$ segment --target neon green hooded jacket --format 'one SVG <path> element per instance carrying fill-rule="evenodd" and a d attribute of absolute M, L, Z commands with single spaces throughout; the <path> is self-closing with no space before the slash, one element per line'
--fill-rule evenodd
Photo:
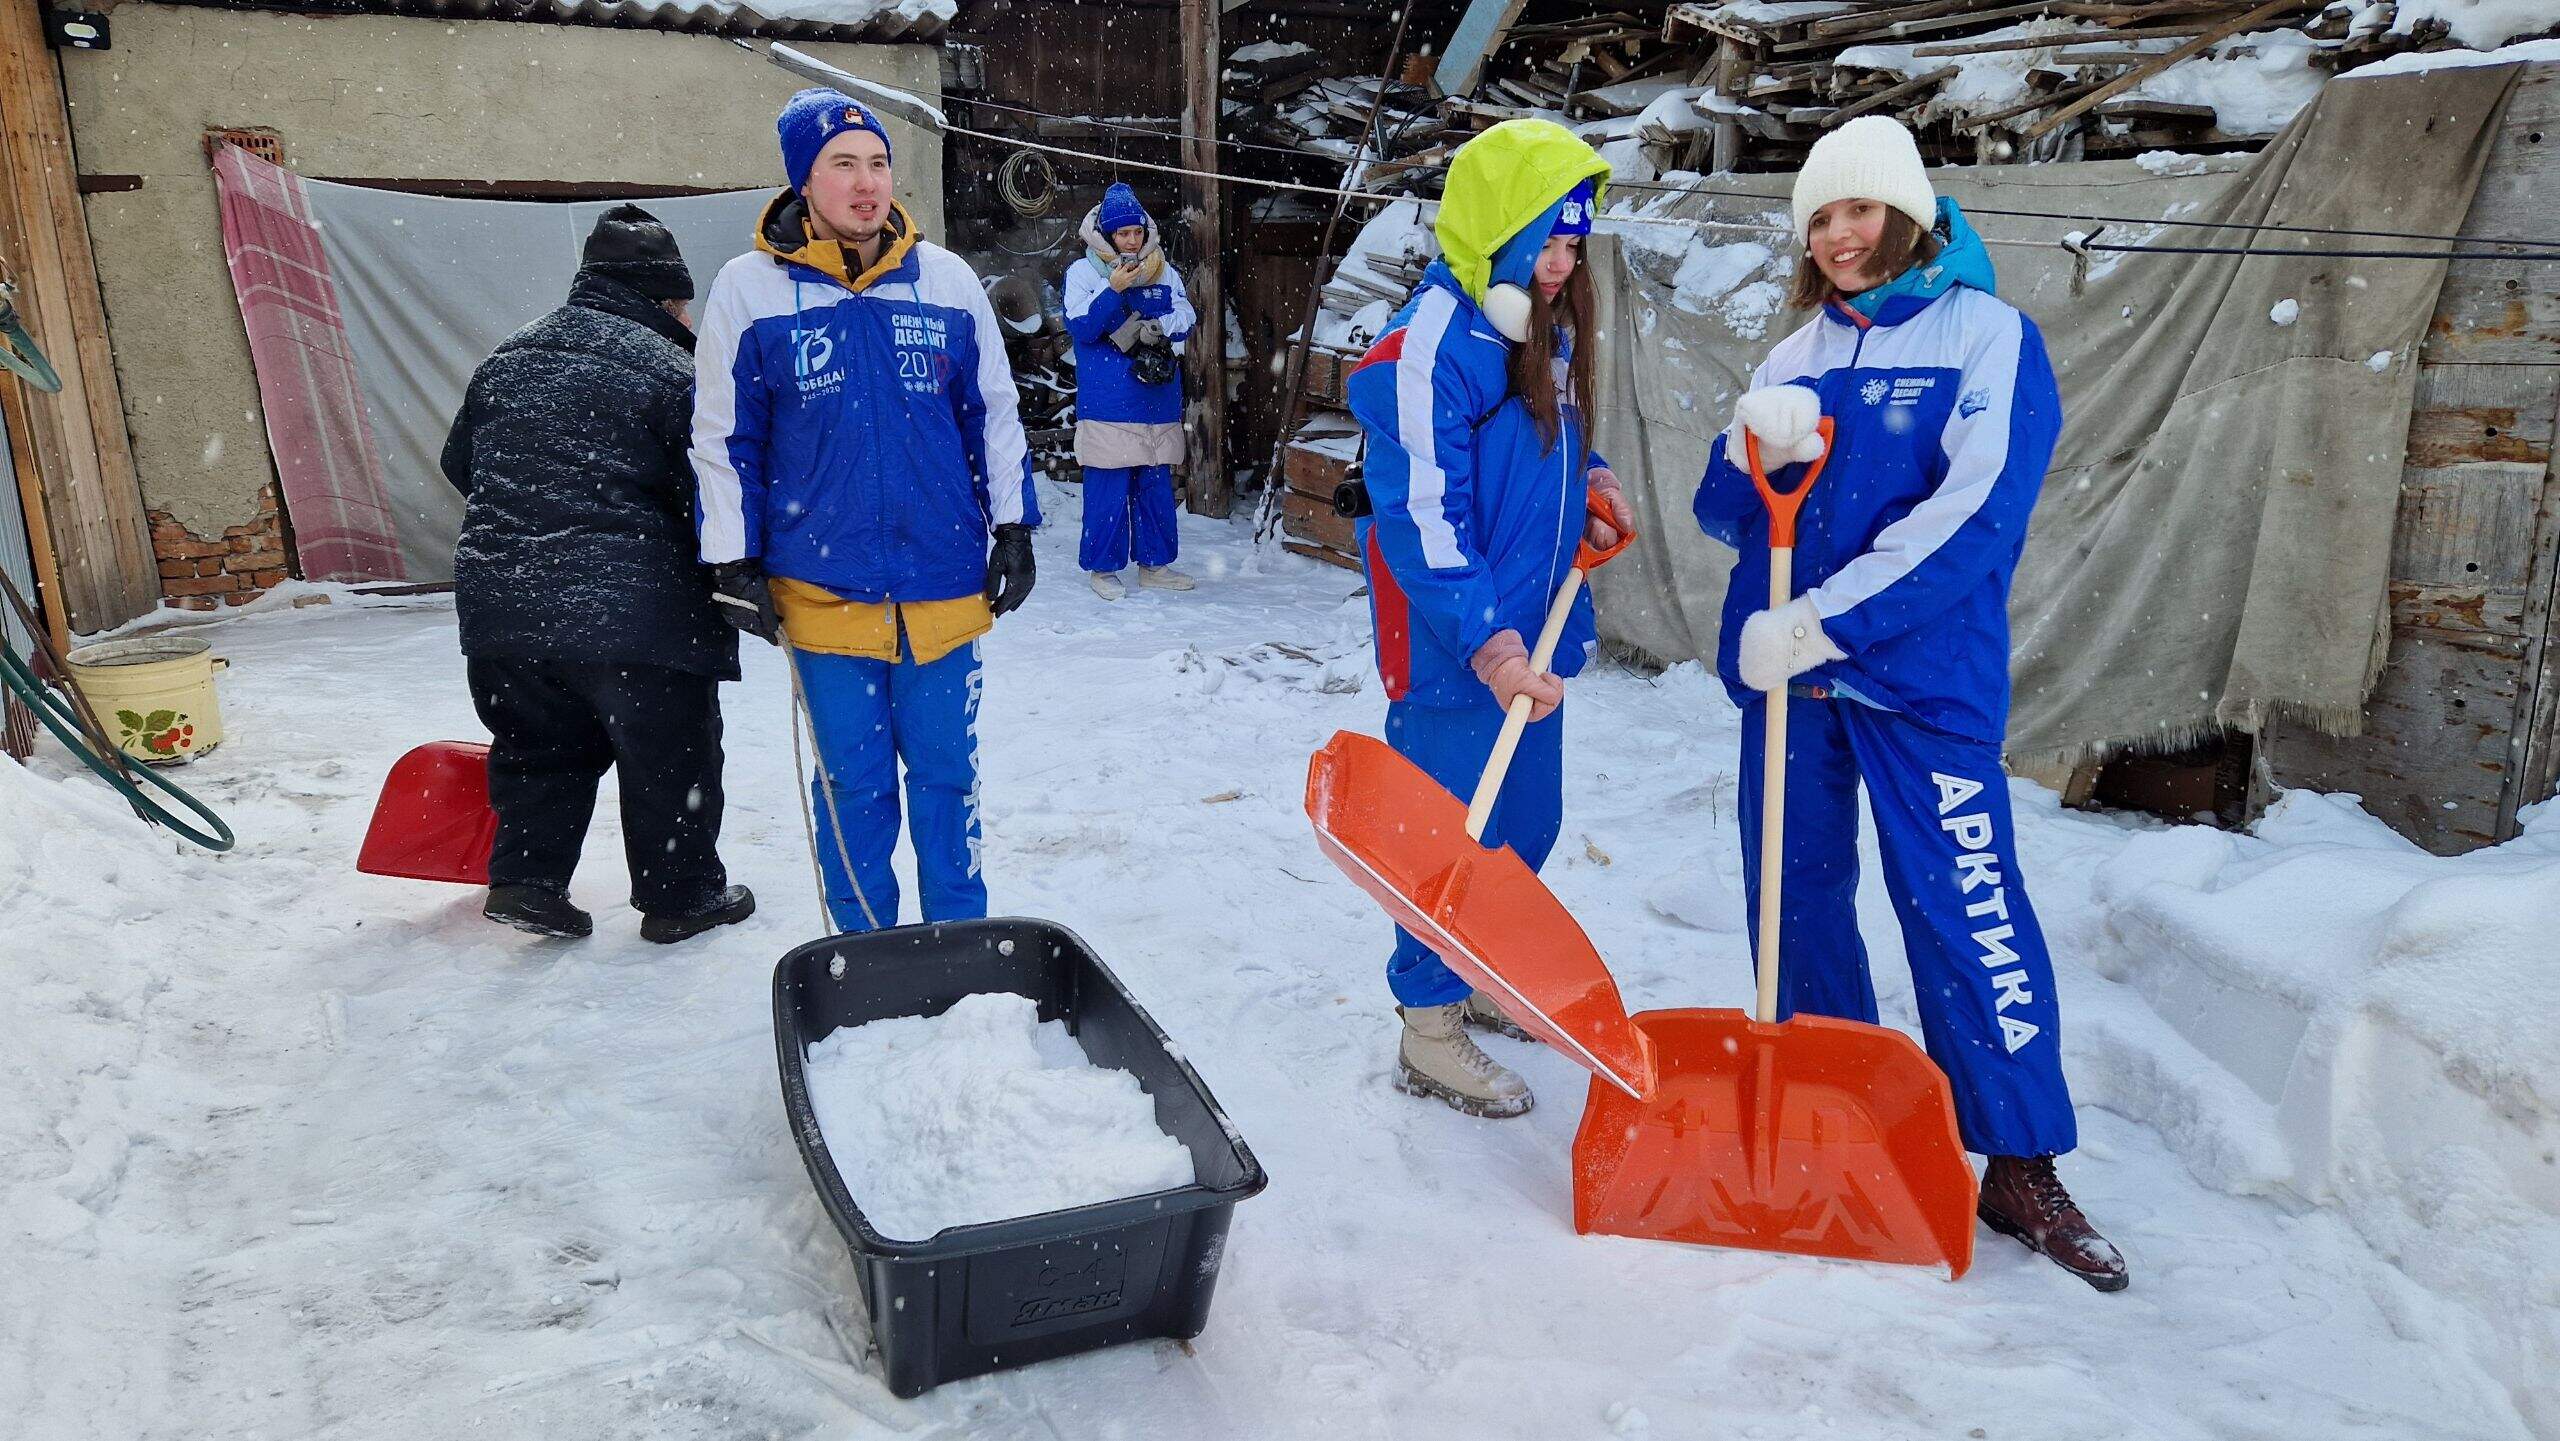
<path fill-rule="evenodd" d="M 1528 285 L 1562 200 L 1587 178 L 1595 184 L 1595 210 L 1604 198 L 1610 167 L 1590 146 L 1560 124 L 1540 119 L 1512 119 L 1495 125 L 1464 145 L 1451 162 L 1435 227 L 1444 263 L 1467 296 L 1481 306 L 1493 284 Z"/>

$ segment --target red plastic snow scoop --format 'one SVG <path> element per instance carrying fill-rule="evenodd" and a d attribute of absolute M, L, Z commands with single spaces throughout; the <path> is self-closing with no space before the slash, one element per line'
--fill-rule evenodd
<path fill-rule="evenodd" d="M 358 858 L 358 869 L 367 874 L 485 886 L 498 821 L 489 799 L 486 744 L 440 741 L 416 747 L 401 758 L 387 776 Z"/>
<path fill-rule="evenodd" d="M 1959 1278 L 1971 1265 L 1977 1184 L 1960 1142 L 1946 1079 L 1922 1049 L 1900 1031 L 1804 1014 L 1776 1023 L 1787 691 L 1782 687 L 1767 694 L 1755 1011 L 1687 1009 L 1644 1012 L 1633 1019 L 1659 1061 L 1660 1091 L 1643 1102 L 1595 1082 L 1573 1147 L 1576 1230 L 1868 1261 L 1945 1265 Z M 1752 477 L 1771 513 L 1771 607 L 1790 599 L 1796 514 L 1828 456 L 1832 425 L 1820 423 L 1827 450 L 1792 493 L 1776 492 L 1763 472 L 1755 436 L 1744 439 Z"/>
<path fill-rule="evenodd" d="M 1630 1022 L 1612 977 L 1577 923 L 1518 855 L 1508 848 L 1486 849 L 1479 840 L 1533 706 L 1523 695 L 1511 707 L 1469 806 L 1377 738 L 1340 731 L 1310 759 L 1306 807 L 1324 853 L 1405 928 L 1533 1035 L 1592 1072 L 1596 1081 L 1636 1099 L 1654 1094 L 1655 1066 L 1650 1046 Z M 1532 667 L 1545 672 L 1587 571 L 1613 557 L 1635 538 L 1631 533 L 1603 552 L 1584 544 L 1551 607 L 1530 658 Z"/>

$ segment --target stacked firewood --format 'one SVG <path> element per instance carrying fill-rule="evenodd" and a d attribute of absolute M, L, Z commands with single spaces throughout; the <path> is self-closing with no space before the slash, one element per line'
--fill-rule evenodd
<path fill-rule="evenodd" d="M 1397 77 L 1352 75 L 1308 46 L 1259 45 L 1237 52 L 1226 75 L 1229 134 L 1342 162 L 1357 153 L 1375 110 L 1379 122 L 1362 185 L 1391 193 L 1428 193 L 1435 166 L 1470 135 L 1503 119 L 1532 114 L 1564 121 L 1609 154 L 1622 180 L 1717 168 L 1789 170 L 1820 135 L 1861 114 L 1890 114 L 1914 128 L 1933 163 L 2117 157 L 2155 149 L 2230 151 L 2263 146 L 2325 77 L 2398 53 L 2456 47 L 2442 4 L 2418 0 L 1702 0 L 1603 7 L 1586 0 L 1526 0 L 1511 24 L 1495 33 L 1465 92 L 1435 99 L 1427 83 L 1448 66 L 1426 55 Z M 2560 34 L 2560 0 L 2542 33 Z M 2490 44 L 2532 37 L 2500 33 Z"/>

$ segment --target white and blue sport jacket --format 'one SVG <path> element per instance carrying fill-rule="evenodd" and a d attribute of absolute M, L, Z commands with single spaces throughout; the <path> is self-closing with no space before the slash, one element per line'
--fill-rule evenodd
<path fill-rule="evenodd" d="M 1077 416 L 1079 420 L 1150 424 L 1177 424 L 1184 418 L 1180 371 L 1157 385 L 1142 384 L 1134 377 L 1134 359 L 1111 342 L 1111 335 L 1132 318 L 1154 319 L 1177 348 L 1188 339 L 1196 319 L 1180 277 L 1168 262 L 1155 282 L 1115 291 L 1109 284 L 1112 263 L 1089 251 L 1070 266 L 1063 281 L 1063 307 L 1067 326 L 1074 341 L 1077 367 Z M 1161 256 L 1151 220 L 1148 252 Z M 1098 237 L 1088 226 L 1088 246 Z"/>
<path fill-rule="evenodd" d="M 1990 294 L 1987 260 L 1978 275 L 1934 293 L 1885 298 L 1872 319 L 1836 302 L 1777 346 L 1751 377 L 1752 387 L 1799 384 L 1815 391 L 1835 425 L 1832 453 L 1799 518 L 1795 571 L 1797 591 L 1811 596 L 1825 631 L 1846 656 L 1799 679 L 1961 736 L 1996 743 L 2004 738 L 2010 695 L 2008 597 L 2027 527 L 2063 424 L 2060 399 L 2040 332 L 2021 312 Z M 1694 503 L 1701 528 L 1739 551 L 1723 610 L 1717 667 L 1738 706 L 1757 695 L 1740 681 L 1736 656 L 1742 622 L 1768 603 L 1768 516 L 1744 466 L 1740 433 L 1730 427 L 1715 443 Z M 1793 490 L 1803 469 L 1790 465 L 1770 478 L 1779 489 Z"/>
<path fill-rule="evenodd" d="M 1588 477 L 1574 463 L 1584 457 L 1582 417 L 1568 404 L 1555 446 L 1544 445 L 1528 405 L 1510 389 L 1508 369 L 1512 346 L 1438 261 L 1345 382 L 1349 407 L 1367 434 L 1363 475 L 1374 513 L 1354 531 L 1370 584 L 1378 664 L 1389 699 L 1441 708 L 1491 703 L 1491 693 L 1470 669 L 1469 660 L 1490 637 L 1508 628 L 1533 641 L 1575 557 L 1585 524 Z M 1588 589 L 1575 601 L 1550 669 L 1561 678 L 1579 674 L 1597 642 Z M 1592 451 L 1584 467 L 1606 464 Z"/>
<path fill-rule="evenodd" d="M 1031 473 L 1000 325 L 966 261 L 916 236 L 903 207 L 893 212 L 894 241 L 878 265 L 851 283 L 807 260 L 823 255 L 800 227 L 797 201 L 785 196 L 765 213 L 760 247 L 725 264 L 710 290 L 698 336 L 692 457 L 698 480 L 700 555 L 707 564 L 759 558 L 767 570 L 860 602 L 943 600 L 983 590 L 991 527 L 1025 520 Z"/>

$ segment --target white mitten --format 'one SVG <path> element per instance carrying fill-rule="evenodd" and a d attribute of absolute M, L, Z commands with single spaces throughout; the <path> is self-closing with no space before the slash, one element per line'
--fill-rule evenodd
<path fill-rule="evenodd" d="M 1821 417 L 1820 398 L 1809 388 L 1797 385 L 1782 385 L 1750 390 L 1737 401 L 1733 428 L 1735 446 L 1741 445 L 1741 432 L 1747 430 L 1759 438 L 1762 464 L 1771 471 L 1785 465 L 1810 462 L 1821 457 L 1825 447 L 1817 429 Z"/>
<path fill-rule="evenodd" d="M 1738 644 L 1738 670 L 1745 685 L 1764 692 L 1775 690 L 1795 676 L 1826 662 L 1843 659 L 1845 655 L 1826 635 L 1810 596 L 1799 596 L 1780 608 L 1760 610 L 1746 619 Z"/>

